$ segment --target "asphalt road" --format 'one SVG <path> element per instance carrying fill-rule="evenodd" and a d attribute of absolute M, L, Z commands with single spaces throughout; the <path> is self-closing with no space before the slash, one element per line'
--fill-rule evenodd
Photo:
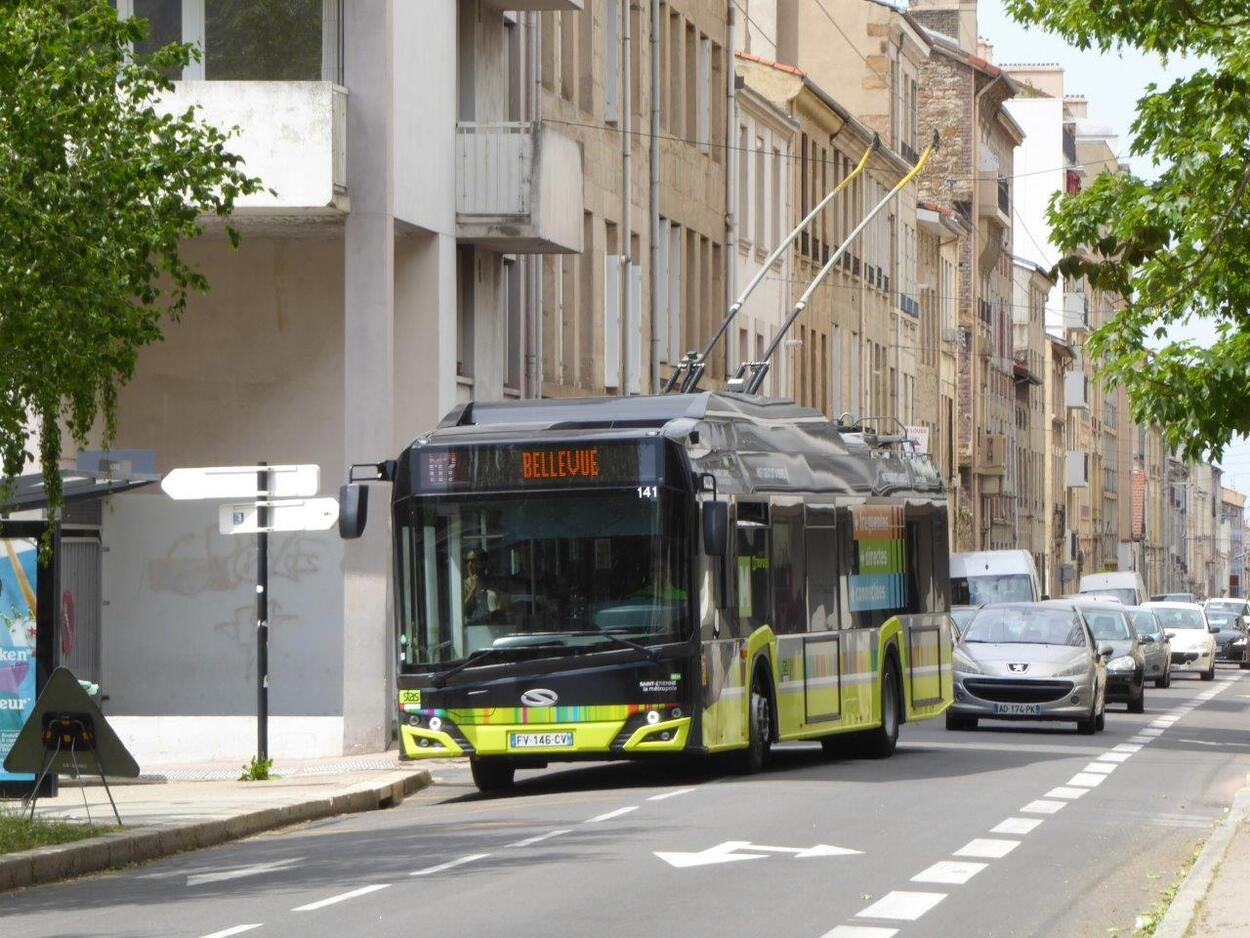
<path fill-rule="evenodd" d="M 436 785 L 394 810 L 324 821 L 120 872 L 0 897 L 0 933 L 6 938 L 184 936 L 188 938 L 447 935 L 533 938 L 680 935 L 695 938 L 760 934 L 801 938 L 879 938 L 915 936 L 1127 936 L 1222 815 L 1250 769 L 1250 675 L 1223 668 L 1214 684 L 1180 676 L 1168 690 L 1148 689 L 1144 716 L 1113 705 L 1105 732 L 1086 738 L 1066 726 L 987 724 L 975 732 L 951 733 L 935 722 L 905 727 L 898 752 L 887 761 L 829 759 L 814 745 L 779 746 L 770 772 L 749 778 L 723 774 L 718 765 L 595 764 L 522 773 L 513 794 L 489 799 L 476 794 L 463 768 L 439 766 Z"/>

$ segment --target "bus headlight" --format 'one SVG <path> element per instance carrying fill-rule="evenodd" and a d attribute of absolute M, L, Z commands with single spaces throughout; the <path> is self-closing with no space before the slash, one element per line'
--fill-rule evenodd
<path fill-rule="evenodd" d="M 436 732 L 440 730 L 442 725 L 442 721 L 439 717 L 435 716 L 429 719 L 428 725 L 430 730 Z"/>
<path fill-rule="evenodd" d="M 646 718 L 647 724 L 654 725 L 660 722 L 661 717 L 658 711 L 652 710 L 647 713 Z"/>

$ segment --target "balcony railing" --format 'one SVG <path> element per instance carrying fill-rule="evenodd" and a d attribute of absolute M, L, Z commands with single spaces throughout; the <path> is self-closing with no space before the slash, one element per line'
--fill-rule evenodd
<path fill-rule="evenodd" d="M 457 128 L 457 214 L 506 218 L 528 215 L 531 208 L 531 182 L 533 170 L 534 138 L 530 123 L 503 123 L 491 124 L 461 123 Z"/>

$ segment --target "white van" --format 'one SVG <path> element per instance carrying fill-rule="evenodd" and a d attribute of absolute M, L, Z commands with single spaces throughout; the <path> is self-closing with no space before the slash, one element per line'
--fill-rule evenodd
<path fill-rule="evenodd" d="M 1126 605 L 1140 605 L 1150 599 L 1140 574 L 1134 571 L 1120 571 L 1085 575 L 1081 577 L 1079 588 L 1080 594 L 1093 593 L 1115 596 Z"/>
<path fill-rule="evenodd" d="M 1026 550 L 1000 550 L 951 554 L 950 571 L 952 590 L 951 604 L 976 606 L 998 602 L 1036 602 L 1042 598 L 1041 584 L 1032 555 Z"/>

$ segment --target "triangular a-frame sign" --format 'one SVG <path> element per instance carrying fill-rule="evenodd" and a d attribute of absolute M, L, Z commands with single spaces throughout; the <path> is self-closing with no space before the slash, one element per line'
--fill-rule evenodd
<path fill-rule="evenodd" d="M 69 669 L 63 667 L 55 670 L 37 699 L 33 712 L 21 730 L 4 763 L 6 771 L 16 773 L 37 773 L 49 771 L 61 774 L 100 774 L 118 777 L 137 777 L 140 773 L 139 766 Z"/>

